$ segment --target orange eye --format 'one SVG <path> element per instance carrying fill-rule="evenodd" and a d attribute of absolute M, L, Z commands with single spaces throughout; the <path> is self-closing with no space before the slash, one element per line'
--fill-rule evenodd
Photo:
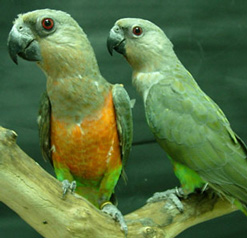
<path fill-rule="evenodd" d="M 134 27 L 133 27 L 132 31 L 134 35 L 139 36 L 143 33 L 143 31 L 141 27 L 137 26 L 136 26 Z"/>
<path fill-rule="evenodd" d="M 49 30 L 51 30 L 54 26 L 54 21 L 50 18 L 44 18 L 42 21 L 42 25 L 44 29 Z"/>

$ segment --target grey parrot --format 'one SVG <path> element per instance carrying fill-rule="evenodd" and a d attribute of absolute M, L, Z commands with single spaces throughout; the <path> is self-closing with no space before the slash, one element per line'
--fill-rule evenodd
<path fill-rule="evenodd" d="M 146 119 L 149 126 L 157 141 L 167 154 L 173 166 L 175 175 L 177 176 L 181 184 L 181 188 L 184 195 L 192 193 L 198 188 L 202 189 L 206 184 L 210 187 L 218 194 L 224 197 L 234 204 L 247 215 L 247 149 L 245 144 L 233 131 L 225 115 L 216 103 L 208 96 L 204 93 L 195 81 L 193 77 L 182 64 L 176 55 L 173 49 L 173 45 L 162 30 L 158 26 L 147 20 L 132 18 L 124 18 L 117 21 L 110 31 L 107 42 L 108 49 L 111 54 L 114 50 L 123 55 L 133 69 L 132 78 L 133 85 L 142 96 L 144 103 Z"/>

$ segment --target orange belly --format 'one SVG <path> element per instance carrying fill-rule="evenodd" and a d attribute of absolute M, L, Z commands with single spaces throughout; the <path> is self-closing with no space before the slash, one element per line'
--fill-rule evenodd
<path fill-rule="evenodd" d="M 80 180 L 89 180 L 100 181 L 104 175 L 108 171 L 121 166 L 121 162 L 120 149 L 117 129 L 115 112 L 111 92 L 105 100 L 104 107 L 99 111 L 95 117 L 84 118 L 80 124 L 73 124 L 65 123 L 51 116 L 51 132 L 52 158 L 55 169 L 68 169 L 72 176 L 75 177 L 80 178 Z"/>

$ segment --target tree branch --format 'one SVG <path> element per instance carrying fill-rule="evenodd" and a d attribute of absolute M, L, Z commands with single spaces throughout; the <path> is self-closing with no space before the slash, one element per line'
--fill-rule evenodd
<path fill-rule="evenodd" d="M 16 144 L 16 132 L 0 127 L 0 200 L 21 216 L 24 220 L 43 236 L 47 238 L 52 238 L 56 237 L 65 238 L 75 237 L 80 238 L 111 238 L 124 237 L 117 223 L 97 209 L 83 198 L 77 195 L 68 194 L 65 199 L 62 199 L 61 183 L 42 169 L 38 164 L 24 153 Z M 169 205 L 169 201 L 164 201 L 145 205 L 141 208 L 125 216 L 129 231 L 128 238 L 150 238 L 154 237 L 159 238 L 163 237 L 168 238 L 174 237 L 186 229 L 201 222 L 221 216 L 237 210 L 235 207 L 228 202 L 207 192 L 203 194 L 195 194 L 182 201 L 185 209 L 182 215 L 174 206 Z"/>

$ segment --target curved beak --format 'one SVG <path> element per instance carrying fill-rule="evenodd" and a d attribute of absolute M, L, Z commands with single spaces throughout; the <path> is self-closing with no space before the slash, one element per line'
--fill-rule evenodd
<path fill-rule="evenodd" d="M 39 44 L 35 39 L 33 34 L 29 27 L 25 26 L 25 24 L 15 24 L 12 28 L 9 34 L 7 43 L 8 49 L 9 54 L 12 60 L 17 64 L 18 64 L 17 55 L 29 61 L 41 61 L 42 59 Z"/>
<path fill-rule="evenodd" d="M 109 35 L 107 39 L 107 46 L 108 50 L 111 55 L 113 54 L 113 50 L 114 50 L 121 54 L 125 55 L 126 52 L 125 47 L 125 42 L 124 33 L 122 29 L 116 25 L 110 30 L 110 31 Z"/>

